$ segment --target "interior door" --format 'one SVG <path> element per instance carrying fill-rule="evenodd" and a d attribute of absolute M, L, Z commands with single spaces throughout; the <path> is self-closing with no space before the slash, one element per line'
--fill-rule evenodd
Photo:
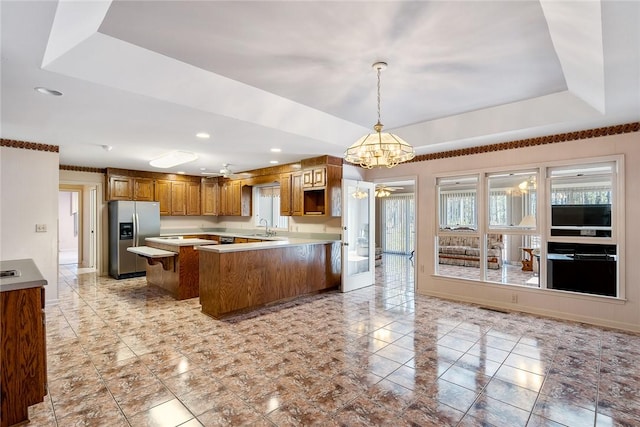
<path fill-rule="evenodd" d="M 342 293 L 373 285 L 375 280 L 374 267 L 375 244 L 374 239 L 375 210 L 374 205 L 374 183 L 343 179 L 342 195 L 343 199 L 342 231 L 343 235 L 342 240 Z"/>
<path fill-rule="evenodd" d="M 95 187 L 90 189 L 89 194 L 89 252 L 88 259 L 89 259 L 87 267 L 93 268 L 97 268 L 96 261 L 96 232 L 97 226 L 96 222 L 97 218 L 97 190 Z"/>

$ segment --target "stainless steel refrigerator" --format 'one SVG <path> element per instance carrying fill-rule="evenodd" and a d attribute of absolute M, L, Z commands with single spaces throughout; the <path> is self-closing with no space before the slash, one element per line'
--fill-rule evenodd
<path fill-rule="evenodd" d="M 127 247 L 144 246 L 146 237 L 158 237 L 160 233 L 160 219 L 159 202 L 115 201 L 110 201 L 108 206 L 109 214 L 109 271 L 111 276 L 117 279 L 146 275 L 146 259 L 127 251 Z"/>

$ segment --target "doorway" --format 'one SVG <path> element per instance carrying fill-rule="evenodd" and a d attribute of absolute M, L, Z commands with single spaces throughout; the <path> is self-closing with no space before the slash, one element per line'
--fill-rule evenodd
<path fill-rule="evenodd" d="M 97 234 L 99 227 L 99 215 L 98 204 L 99 200 L 98 185 L 92 184 L 60 184 L 59 189 L 58 224 L 58 264 L 76 266 L 80 268 L 98 268 L 98 247 L 100 240 Z"/>
<path fill-rule="evenodd" d="M 398 265 L 406 265 L 409 271 L 404 268 L 401 269 L 403 275 L 412 276 L 412 280 L 408 281 L 413 286 L 415 282 L 415 273 L 414 264 L 416 245 L 416 179 L 399 179 L 375 183 L 376 217 L 376 266 L 388 270 L 388 266 L 382 264 L 391 262 Z"/>
<path fill-rule="evenodd" d="M 82 194 L 81 190 L 75 189 L 60 189 L 59 194 L 58 217 L 58 263 L 61 265 L 78 265 L 81 261 L 81 213 L 80 209 L 81 205 Z"/>

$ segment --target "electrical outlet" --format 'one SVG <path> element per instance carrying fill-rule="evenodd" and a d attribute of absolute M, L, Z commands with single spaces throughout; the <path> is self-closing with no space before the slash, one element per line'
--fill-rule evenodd
<path fill-rule="evenodd" d="M 515 293 L 514 292 L 511 296 L 511 303 L 518 303 L 518 295 Z"/>
<path fill-rule="evenodd" d="M 45 232 L 47 231 L 47 227 L 46 224 L 36 224 L 36 232 Z"/>

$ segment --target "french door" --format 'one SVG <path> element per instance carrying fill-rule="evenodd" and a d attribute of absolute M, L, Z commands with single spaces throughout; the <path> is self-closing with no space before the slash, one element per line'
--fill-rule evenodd
<path fill-rule="evenodd" d="M 342 220 L 342 293 L 373 285 L 375 280 L 374 271 L 375 242 L 374 238 L 375 218 L 374 197 L 374 183 L 343 179 L 342 190 L 343 205 Z"/>

